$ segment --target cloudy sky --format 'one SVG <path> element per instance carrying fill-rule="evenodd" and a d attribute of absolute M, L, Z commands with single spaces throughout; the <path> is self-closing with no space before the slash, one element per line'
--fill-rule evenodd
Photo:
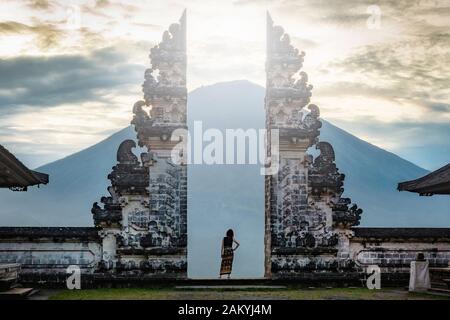
<path fill-rule="evenodd" d="M 313 0 L 250 0 L 218 1 L 138 0 L 128 1 L 110 0 L 88 1 L 0 0 L 0 141 L 32 168 L 57 159 L 91 145 L 129 124 L 133 102 L 141 97 L 140 87 L 145 67 L 149 65 L 148 50 L 161 39 L 162 32 L 179 18 L 184 8 L 188 9 L 188 86 L 190 90 L 222 81 L 246 79 L 264 86 L 265 36 L 265 13 L 268 9 L 277 24 L 281 24 L 290 35 L 294 45 L 307 53 L 304 68 L 314 86 L 312 101 L 320 106 L 323 117 L 360 138 L 393 152 L 428 169 L 435 169 L 447 163 L 450 158 L 450 0 L 393 0 L 387 1 Z"/>

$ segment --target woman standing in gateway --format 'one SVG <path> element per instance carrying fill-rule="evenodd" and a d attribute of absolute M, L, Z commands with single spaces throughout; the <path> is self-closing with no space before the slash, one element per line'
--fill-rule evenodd
<path fill-rule="evenodd" d="M 229 229 L 226 234 L 222 241 L 221 253 L 222 259 L 219 279 L 224 275 L 228 275 L 228 280 L 231 275 L 234 255 L 234 251 L 240 246 L 239 242 L 235 240 L 233 230 Z M 237 245 L 233 248 L 234 243 Z"/>

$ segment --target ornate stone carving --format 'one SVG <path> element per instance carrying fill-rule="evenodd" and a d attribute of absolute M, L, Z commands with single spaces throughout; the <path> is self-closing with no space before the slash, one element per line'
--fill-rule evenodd
<path fill-rule="evenodd" d="M 124 197 L 135 195 L 145 197 L 149 196 L 148 188 L 149 184 L 149 168 L 143 165 L 148 157 L 146 153 L 141 154 L 142 164 L 131 150 L 136 147 L 136 143 L 132 140 L 126 140 L 118 147 L 117 158 L 118 164 L 113 167 L 112 171 L 107 177 L 111 181 L 111 185 L 108 189 L 110 196 L 100 198 L 103 205 L 102 209 L 96 201 L 93 205 L 92 212 L 95 226 L 100 227 L 120 227 L 123 218 L 122 213 L 124 202 Z"/>
<path fill-rule="evenodd" d="M 338 173 L 338 169 L 335 164 L 335 156 L 333 148 L 328 142 L 321 142 L 316 143 L 316 149 L 320 150 L 320 154 L 315 159 L 309 171 L 309 182 L 312 194 L 319 196 L 326 193 L 330 193 L 339 198 L 344 191 L 343 184 L 346 175 Z"/>
<path fill-rule="evenodd" d="M 309 173 L 309 181 L 311 193 L 314 196 L 319 197 L 327 195 L 330 196 L 330 202 L 333 212 L 332 218 L 334 226 L 349 227 L 358 225 L 362 214 L 362 209 L 359 209 L 356 204 L 351 205 L 351 198 L 340 198 L 344 191 L 343 187 L 344 183 L 345 175 L 340 173 L 335 164 L 335 154 L 332 146 L 327 142 L 318 142 L 315 147 L 320 150 L 320 154 L 315 159 Z"/>
<path fill-rule="evenodd" d="M 138 158 L 133 154 L 132 149 L 136 147 L 136 143 L 132 140 L 125 140 L 120 146 L 117 155 L 118 164 L 114 166 L 112 171 L 108 176 L 117 194 L 121 195 L 126 194 L 148 195 L 149 177 L 149 171 L 148 167 L 144 165 L 149 159 L 149 155 L 146 153 L 141 154 L 141 159 L 142 163 L 138 161 Z"/>
<path fill-rule="evenodd" d="M 271 16 L 267 16 L 267 59 L 266 66 L 267 80 L 265 105 L 266 109 L 266 126 L 268 131 L 279 129 L 279 143 L 280 169 L 278 173 L 266 178 L 266 257 L 265 264 L 267 277 L 293 277 L 304 271 L 312 272 L 337 271 L 354 266 L 345 257 L 345 248 L 341 248 L 340 244 L 347 233 L 336 228 L 347 228 L 358 223 L 362 210 L 354 206 L 348 207 L 349 199 L 342 199 L 344 175 L 339 173 L 335 163 L 334 149 L 328 142 L 317 142 L 321 127 L 319 108 L 314 104 L 310 104 L 312 85 L 308 85 L 308 75 L 301 70 L 305 54 L 292 46 L 289 37 L 280 26 L 274 26 Z M 307 149 L 313 145 L 321 152 L 315 159 L 307 153 Z M 268 145 L 268 156 L 272 153 Z"/>
<path fill-rule="evenodd" d="M 179 23 L 171 25 L 163 35 L 162 41 L 151 50 L 150 57 L 152 66 L 145 73 L 145 81 L 143 85 L 144 100 L 136 102 L 133 109 L 134 115 L 133 123 L 138 136 L 139 144 L 152 150 L 153 158 L 150 168 L 150 220 L 148 241 L 144 241 L 147 245 L 169 247 L 186 247 L 187 241 L 187 195 L 186 166 L 173 163 L 169 153 L 177 142 L 169 140 L 174 129 L 186 128 L 186 108 L 187 100 L 186 77 L 186 16 L 184 12 Z M 147 106 L 150 110 L 146 111 Z"/>
<path fill-rule="evenodd" d="M 186 127 L 186 109 L 187 99 L 186 76 L 186 13 L 184 12 L 179 23 L 171 25 L 168 31 L 164 31 L 162 42 L 152 48 L 150 53 L 151 67 L 145 71 L 145 80 L 143 85 L 144 99 L 136 103 L 133 108 L 134 118 L 132 122 L 135 126 L 138 135 L 139 145 L 143 146 L 148 144 L 148 137 L 156 135 L 162 136 L 169 135 L 175 128 Z"/>
<path fill-rule="evenodd" d="M 267 21 L 267 53 L 266 72 L 267 76 L 266 87 L 266 117 L 267 129 L 278 129 L 280 134 L 281 143 L 296 143 L 300 140 L 310 146 L 316 142 L 321 124 L 319 120 L 319 108 L 314 104 L 309 105 L 311 95 L 312 85 L 308 84 L 308 77 L 306 73 L 301 71 L 305 54 L 292 46 L 289 37 L 280 26 L 274 26 L 272 20 L 268 14 Z"/>
<path fill-rule="evenodd" d="M 141 273 L 146 276 L 155 277 L 187 277 L 187 259 L 186 255 L 187 239 L 187 199 L 186 166 L 172 163 L 170 153 L 175 143 L 169 139 L 174 129 L 186 127 L 186 103 L 187 99 L 186 78 L 186 16 L 184 12 L 179 24 L 171 24 L 168 31 L 164 32 L 162 41 L 152 49 L 150 54 L 151 66 L 145 73 L 145 80 L 143 85 L 144 99 L 136 102 L 133 107 L 133 123 L 137 134 L 137 139 L 140 147 L 146 147 L 150 152 L 141 154 L 141 160 L 133 153 L 136 143 L 132 140 L 126 140 L 120 145 L 117 155 L 118 163 L 107 177 L 111 180 L 110 197 L 101 198 L 104 208 L 95 203 L 92 210 L 96 226 L 111 232 L 101 232 L 104 246 L 110 248 L 102 263 L 103 269 L 116 273 Z"/>
<path fill-rule="evenodd" d="M 345 227 L 347 228 L 359 225 L 361 217 L 363 210 L 359 208 L 356 204 L 351 204 L 350 198 L 340 198 L 337 203 L 333 207 L 333 224 L 336 226 Z"/>

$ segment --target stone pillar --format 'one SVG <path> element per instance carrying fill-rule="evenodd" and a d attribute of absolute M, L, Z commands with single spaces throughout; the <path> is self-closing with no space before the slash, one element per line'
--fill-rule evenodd
<path fill-rule="evenodd" d="M 187 278 L 187 180 L 186 163 L 172 159 L 173 150 L 177 145 L 178 155 L 182 161 L 187 142 L 179 132 L 187 130 L 186 119 L 187 92 L 186 83 L 186 13 L 184 12 L 179 23 L 172 24 L 164 34 L 161 42 L 150 50 L 151 67 L 145 73 L 145 80 L 143 85 L 144 99 L 136 102 L 133 108 L 134 117 L 131 123 L 136 127 L 138 146 L 146 148 L 148 152 L 142 153 L 140 161 L 133 152 L 137 144 L 132 140 L 126 140 L 120 145 L 117 155 L 118 163 L 108 177 L 111 181 L 111 186 L 108 190 L 111 196 L 102 198 L 103 208 L 95 203 L 92 210 L 95 224 L 102 231 L 111 229 L 117 232 L 116 257 L 106 254 L 113 246 L 112 238 L 108 236 L 104 237 L 105 254 L 103 266 L 108 266 L 116 259 L 115 267 L 110 272 L 145 278 Z"/>
<path fill-rule="evenodd" d="M 269 14 L 267 20 L 267 33 L 266 92 L 265 104 L 267 132 L 271 135 L 274 130 L 278 130 L 279 140 L 279 172 L 266 177 L 266 195 L 265 276 L 273 278 L 285 278 L 301 276 L 305 272 L 337 271 L 347 263 L 339 257 L 340 248 L 348 253 L 348 249 L 339 247 L 339 235 L 336 223 L 343 222 L 339 227 L 346 229 L 358 223 L 361 210 L 350 213 L 347 206 L 349 199 L 340 199 L 344 176 L 339 174 L 334 162 L 334 152 L 330 144 L 318 141 L 319 131 L 321 124 L 319 117 L 319 108 L 310 102 L 312 86 L 308 84 L 308 75 L 301 70 L 305 54 L 292 46 L 289 37 L 280 26 L 275 26 Z M 307 153 L 308 148 L 314 146 L 322 152 L 315 159 Z M 268 142 L 267 151 L 268 160 L 274 151 Z"/>
<path fill-rule="evenodd" d="M 149 247 L 158 248 L 174 257 L 178 265 L 182 265 L 184 269 L 179 272 L 187 277 L 187 168 L 186 163 L 175 161 L 172 157 L 173 149 L 183 144 L 180 152 L 186 152 L 187 141 L 174 132 L 187 129 L 186 119 L 187 107 L 186 70 L 187 61 L 186 48 L 186 13 L 184 12 L 178 24 L 172 24 L 163 35 L 162 42 L 153 48 L 150 54 L 151 68 L 146 71 L 143 87 L 144 95 L 144 101 L 134 109 L 135 116 L 133 120 L 140 145 L 151 151 L 152 161 L 149 168 L 150 174 L 149 198 L 150 222 Z M 144 110 L 149 106 L 149 111 Z"/>
<path fill-rule="evenodd" d="M 102 261 L 104 261 L 106 265 L 105 265 L 107 269 L 112 269 L 114 266 L 116 262 L 117 248 L 117 241 L 116 236 L 118 232 L 114 229 L 110 230 L 106 229 L 103 229 L 99 234 L 102 239 Z"/>

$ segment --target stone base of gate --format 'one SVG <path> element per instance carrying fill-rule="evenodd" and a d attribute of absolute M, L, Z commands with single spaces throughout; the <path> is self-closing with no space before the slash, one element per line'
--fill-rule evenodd
<path fill-rule="evenodd" d="M 81 289 L 102 288 L 116 288 L 139 287 L 157 288 L 168 287 L 207 286 L 219 286 L 223 287 L 228 286 L 232 287 L 241 286 L 281 286 L 301 288 L 327 288 L 366 287 L 366 281 L 367 275 L 364 273 L 326 273 L 316 274 L 308 273 L 298 274 L 294 277 L 288 278 L 288 277 L 276 279 L 259 278 L 243 279 L 198 279 L 180 278 L 160 277 L 141 275 L 130 275 L 124 276 L 113 274 L 96 274 L 82 274 L 81 283 Z M 45 288 L 65 288 L 67 275 L 63 274 L 25 274 L 21 276 L 20 281 L 23 285 Z M 386 273 L 381 275 L 381 287 L 403 287 L 408 285 L 409 277 L 409 273 Z"/>

